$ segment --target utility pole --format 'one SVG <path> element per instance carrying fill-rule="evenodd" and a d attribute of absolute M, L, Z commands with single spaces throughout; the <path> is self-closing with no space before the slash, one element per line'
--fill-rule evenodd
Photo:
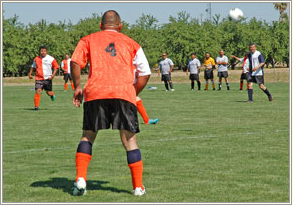
<path fill-rule="evenodd" d="M 207 3 L 206 13 L 207 15 L 207 20 L 211 22 L 212 21 L 211 12 L 211 3 Z"/>

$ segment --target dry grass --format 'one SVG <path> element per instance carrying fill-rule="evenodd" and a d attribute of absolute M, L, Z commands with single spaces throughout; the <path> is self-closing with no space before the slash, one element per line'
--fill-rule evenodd
<path fill-rule="evenodd" d="M 273 69 L 269 68 L 271 69 L 265 69 L 265 82 L 269 83 L 276 82 L 289 82 L 289 68 L 281 68 Z M 3 78 L 3 85 L 33 85 L 35 81 L 33 80 L 28 79 L 28 77 L 11 77 L 7 78 Z M 172 74 L 172 81 L 175 83 L 185 83 L 189 82 L 189 78 L 186 74 L 185 72 L 176 70 Z M 232 82 L 239 82 L 239 79 L 241 74 L 241 70 L 229 70 L 229 81 Z M 161 79 L 158 75 L 156 70 L 154 70 L 152 75 L 151 76 L 149 83 L 154 84 L 161 83 Z M 59 85 L 64 83 L 63 78 L 63 76 L 56 76 L 54 80 L 53 81 L 55 85 Z M 87 75 L 82 75 L 81 78 L 81 83 L 85 83 L 87 79 Z M 200 74 L 200 79 L 203 83 L 204 81 L 204 75 L 203 70 Z M 218 82 L 217 73 L 218 72 L 214 71 L 215 81 Z"/>

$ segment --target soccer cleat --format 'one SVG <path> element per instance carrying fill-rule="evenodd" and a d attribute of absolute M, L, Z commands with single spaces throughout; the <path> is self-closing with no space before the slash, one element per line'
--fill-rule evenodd
<path fill-rule="evenodd" d="M 165 90 L 168 91 L 170 90 Z"/>
<path fill-rule="evenodd" d="M 230 90 L 230 87 L 227 87 L 227 90 Z"/>
<path fill-rule="evenodd" d="M 146 124 L 155 124 L 159 121 L 158 117 L 157 119 L 149 119 L 149 122 Z"/>
<path fill-rule="evenodd" d="M 74 196 L 79 196 L 86 195 L 87 191 L 86 190 L 86 180 L 85 182 L 84 178 L 80 177 L 81 178 L 78 178 L 77 182 L 74 182 L 73 193 Z"/>
<path fill-rule="evenodd" d="M 34 110 L 37 111 L 40 109 L 37 107 L 35 107 Z"/>
<path fill-rule="evenodd" d="M 135 191 L 134 189 L 133 191 L 133 195 L 137 196 L 141 196 L 145 194 L 146 194 L 145 188 L 144 186 L 142 191 L 141 187 L 136 187 Z"/>
<path fill-rule="evenodd" d="M 191 91 L 194 91 L 194 89 L 191 89 Z"/>
<path fill-rule="evenodd" d="M 174 91 L 174 89 L 171 89 L 171 91 Z"/>
<path fill-rule="evenodd" d="M 270 96 L 268 97 L 269 101 L 271 101 L 272 103 L 273 99 L 272 96 Z"/>
<path fill-rule="evenodd" d="M 55 95 L 51 95 L 53 96 L 50 96 L 52 101 L 55 101 Z"/>
<path fill-rule="evenodd" d="M 215 90 L 215 88 L 212 89 Z"/>
<path fill-rule="evenodd" d="M 248 103 L 252 103 L 254 101 L 249 100 L 245 101 Z"/>

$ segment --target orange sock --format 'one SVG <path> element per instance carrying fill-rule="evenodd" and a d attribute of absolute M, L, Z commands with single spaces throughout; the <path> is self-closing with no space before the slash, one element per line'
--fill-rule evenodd
<path fill-rule="evenodd" d="M 72 90 L 76 89 L 74 87 L 74 85 L 75 84 L 71 83 Z"/>
<path fill-rule="evenodd" d="M 240 83 L 240 90 L 244 89 L 243 88 L 243 83 Z"/>
<path fill-rule="evenodd" d="M 76 176 L 76 181 L 77 181 L 79 177 L 83 177 L 86 181 L 87 171 L 87 169 L 90 161 L 91 159 L 91 155 L 89 154 L 78 152 L 77 151 L 76 158 L 76 173 L 77 171 Z"/>
<path fill-rule="evenodd" d="M 35 106 L 35 107 L 39 107 L 39 104 L 41 95 L 36 93 L 34 98 Z"/>
<path fill-rule="evenodd" d="M 141 115 L 143 119 L 145 124 L 147 124 L 149 122 L 149 118 L 146 111 L 144 107 L 141 99 L 135 103 L 137 103 L 137 109 L 140 114 Z"/>
<path fill-rule="evenodd" d="M 209 84 L 207 82 L 205 88 L 207 91 L 208 89 Z"/>
<path fill-rule="evenodd" d="M 64 84 L 64 88 L 67 92 L 67 87 L 68 87 L 67 83 Z"/>
<path fill-rule="evenodd" d="M 142 177 L 143 173 L 143 163 L 141 159 L 140 161 L 133 163 L 129 164 L 128 166 L 130 167 L 132 178 L 133 190 L 137 187 L 141 187 L 143 189 Z"/>
<path fill-rule="evenodd" d="M 215 89 L 215 83 L 212 83 L 213 89 Z"/>

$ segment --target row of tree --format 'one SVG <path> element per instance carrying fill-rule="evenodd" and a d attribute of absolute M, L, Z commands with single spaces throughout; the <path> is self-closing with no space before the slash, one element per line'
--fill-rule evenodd
<path fill-rule="evenodd" d="M 258 48 L 262 53 L 266 61 L 267 65 L 270 64 L 274 67 L 277 62 L 289 64 L 289 22 L 288 18 L 284 17 L 280 21 L 266 22 L 254 18 L 249 21 L 246 18 L 239 21 L 233 21 L 228 18 L 223 18 L 220 21 L 220 15 L 215 15 L 212 22 L 206 21 L 200 23 L 198 19 L 191 18 L 189 13 L 181 12 L 174 16 L 170 16 L 167 24 L 160 25 L 158 21 L 154 16 L 142 14 L 133 26 L 124 21 L 122 32 L 134 39 L 141 45 L 149 61 L 151 67 L 155 67 L 160 59 L 162 52 L 167 52 L 178 69 L 184 69 L 191 53 L 195 52 L 198 59 L 202 62 L 206 51 L 210 52 L 212 57 L 216 57 L 220 49 L 224 49 L 228 58 L 231 54 L 242 57 L 248 49 L 249 43 L 253 42 L 257 44 Z M 94 32 L 100 31 L 99 24 L 102 17 L 94 13 L 90 18 L 82 19 L 76 24 L 69 22 L 49 23 L 45 20 L 41 20 L 34 24 L 24 25 L 19 21 L 17 16 L 7 19 L 3 18 L 3 76 L 20 76 L 27 75 L 33 60 L 38 54 L 38 49 L 40 45 L 46 45 L 48 48 L 48 53 L 54 57 L 59 63 L 64 57 L 65 53 L 73 53 L 74 49 L 80 38 Z"/>

